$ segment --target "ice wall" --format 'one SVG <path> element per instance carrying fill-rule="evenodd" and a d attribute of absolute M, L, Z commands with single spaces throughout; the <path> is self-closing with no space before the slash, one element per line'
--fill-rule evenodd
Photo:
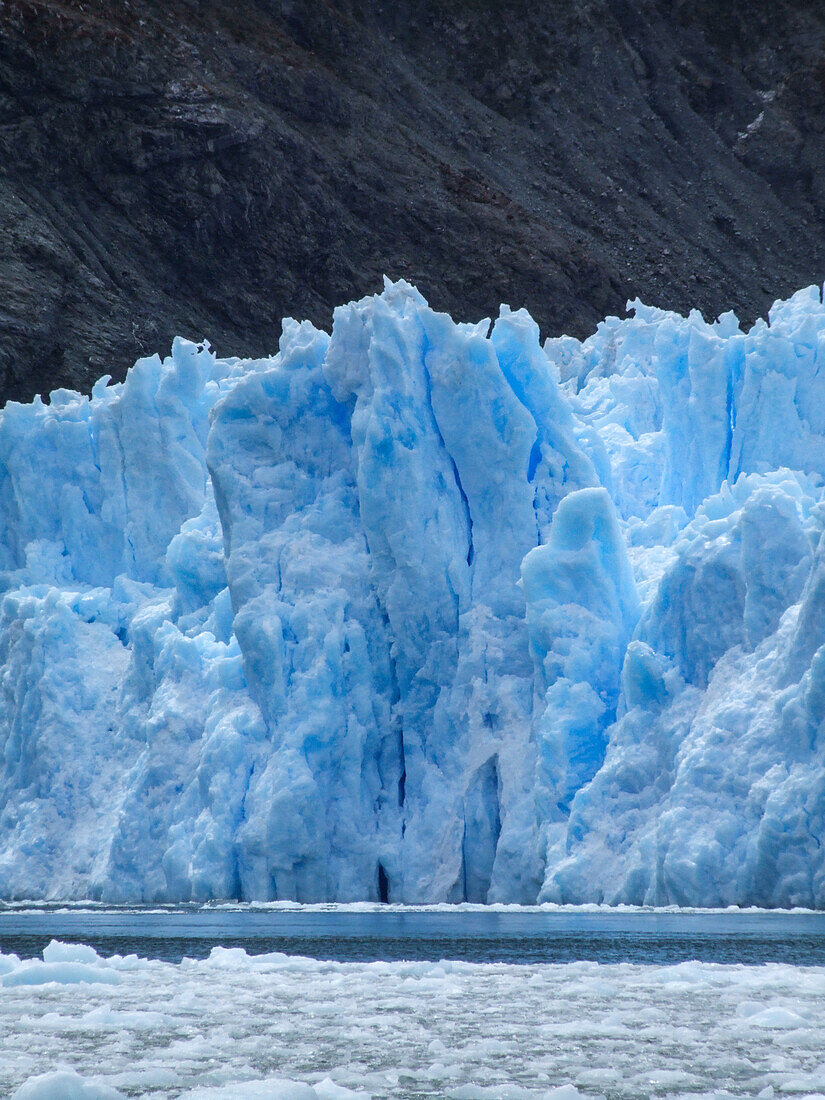
<path fill-rule="evenodd" d="M 403 282 L 336 311 L 331 335 L 287 320 L 277 355 L 258 361 L 219 359 L 207 347 L 176 340 L 170 358 L 141 360 L 121 385 L 98 384 L 90 399 L 66 391 L 0 413 L 0 896 L 127 900 L 250 899 L 440 901 L 605 901 L 823 905 L 825 624 L 823 527 L 825 311 L 817 288 L 802 291 L 745 334 L 731 314 L 712 324 L 633 304 L 634 317 L 607 320 L 590 340 L 540 340 L 530 316 L 504 308 L 495 323 L 456 324 Z"/>

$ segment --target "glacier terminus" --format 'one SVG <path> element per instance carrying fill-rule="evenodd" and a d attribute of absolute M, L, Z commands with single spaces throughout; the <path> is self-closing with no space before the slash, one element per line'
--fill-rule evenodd
<path fill-rule="evenodd" d="M 276 356 L 257 360 L 218 358 L 207 345 L 176 339 L 170 357 L 140 359 L 120 385 L 100 380 L 89 397 L 62 389 L 30 404 L 8 403 L 0 415 L 0 896 L 7 899 L 97 899 L 108 903 L 241 900 L 679 904 L 825 907 L 825 308 L 819 287 L 803 289 L 745 332 L 731 313 L 711 323 L 631 302 L 626 319 L 609 318 L 584 342 L 563 336 L 540 343 L 538 327 L 523 309 L 469 325 L 433 311 L 413 286 L 386 281 L 382 294 L 337 308 L 331 334 L 287 319 Z"/>

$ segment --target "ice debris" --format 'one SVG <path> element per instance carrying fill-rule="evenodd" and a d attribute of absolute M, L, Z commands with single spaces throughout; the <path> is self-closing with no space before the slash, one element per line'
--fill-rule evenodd
<path fill-rule="evenodd" d="M 66 390 L 0 411 L 0 897 L 135 901 L 240 899 L 577 902 L 825 905 L 825 503 L 825 310 L 818 287 L 801 291 L 745 333 L 731 313 L 709 325 L 696 311 L 686 318 L 634 302 L 628 319 L 608 318 L 588 340 L 540 340 L 530 315 L 504 307 L 495 323 L 455 324 L 406 283 L 387 283 L 382 294 L 336 309 L 331 335 L 287 319 L 276 356 L 258 360 L 220 359 L 206 346 L 176 339 L 170 357 L 141 359 L 120 385 L 98 382 L 90 398 Z"/>
<path fill-rule="evenodd" d="M 56 984 L 43 988 L 12 986 L 0 998 L 0 1095 L 16 1100 L 123 1100 L 126 1096 L 173 1100 L 372 1100 L 413 1097 L 453 1100 L 571 1100 L 612 1096 L 666 1096 L 670 1100 L 823 1095 L 822 1036 L 825 1025 L 825 971 L 820 965 L 746 965 L 687 961 L 672 965 L 633 964 L 435 961 L 333 962 L 280 954 L 256 954 L 216 948 L 209 958 L 173 964 L 135 956 L 100 958 L 96 965 L 119 971 L 119 986 Z M 793 925 L 781 917 L 774 924 L 780 941 Z M 32 964 L 0 954 L 0 967 Z M 731 932 L 740 919 L 729 914 L 725 923 Z"/>

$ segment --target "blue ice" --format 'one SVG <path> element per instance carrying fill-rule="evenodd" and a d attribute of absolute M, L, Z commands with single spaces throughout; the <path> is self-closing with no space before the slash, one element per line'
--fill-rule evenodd
<path fill-rule="evenodd" d="M 256 360 L 222 359 L 205 344 L 175 340 L 170 357 L 141 359 L 120 385 L 99 381 L 90 397 L 67 391 L 0 411 L 0 897 L 97 898 L 110 902 L 242 899 L 566 902 L 825 905 L 825 543 L 825 313 L 819 288 L 803 289 L 746 332 L 731 313 L 712 323 L 633 303 L 626 319 L 609 318 L 583 343 L 566 336 L 540 344 L 537 326 L 523 309 L 465 325 L 432 310 L 413 286 L 386 281 L 383 293 L 336 309 L 331 333 L 287 319 L 276 355 Z"/>

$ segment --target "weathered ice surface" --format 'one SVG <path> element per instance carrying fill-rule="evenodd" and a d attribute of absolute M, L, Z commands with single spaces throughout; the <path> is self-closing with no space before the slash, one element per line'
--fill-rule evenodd
<path fill-rule="evenodd" d="M 825 906 L 825 495 L 825 310 L 818 287 L 801 291 L 745 333 L 730 313 L 713 324 L 632 303 L 629 319 L 608 318 L 588 340 L 540 340 L 530 315 L 504 307 L 495 323 L 459 324 L 432 310 L 412 285 L 387 282 L 383 293 L 336 309 L 331 336 L 306 322 L 285 321 L 278 355 L 260 360 L 218 359 L 207 346 L 176 339 L 169 359 L 141 359 L 120 385 L 99 381 L 90 399 L 68 390 L 0 412 L 0 896 L 126 900 L 248 899 L 659 903 Z"/>

